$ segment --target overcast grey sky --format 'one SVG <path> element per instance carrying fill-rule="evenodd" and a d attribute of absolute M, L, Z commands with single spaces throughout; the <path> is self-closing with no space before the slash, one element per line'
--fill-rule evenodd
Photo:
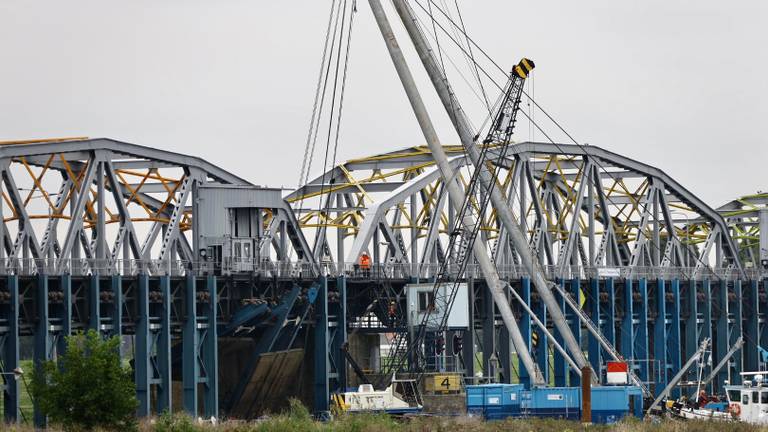
<path fill-rule="evenodd" d="M 0 0 L 0 140 L 79 135 L 110 138 L 201 156 L 257 184 L 294 186 L 299 175 L 330 0 L 269 1 L 157 1 L 49 1 Z M 763 1 L 568 1 L 460 0 L 469 34 L 507 69 L 524 55 L 536 60 L 535 96 L 579 141 L 597 145 L 661 168 L 714 206 L 738 195 L 768 189 L 765 126 L 768 113 L 766 74 L 768 67 L 768 3 Z M 339 160 L 373 154 L 423 143 L 366 1 L 359 0 L 339 153 Z M 409 57 L 445 144 L 458 142 L 411 49 Z M 483 121 L 482 106 L 465 90 L 459 91 L 475 124 Z M 518 140 L 528 139 L 528 122 L 520 122 Z M 401 43 L 409 48 L 400 30 Z"/>

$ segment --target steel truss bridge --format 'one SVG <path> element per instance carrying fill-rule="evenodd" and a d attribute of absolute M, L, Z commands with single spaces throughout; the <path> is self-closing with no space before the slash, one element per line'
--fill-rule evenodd
<path fill-rule="evenodd" d="M 7 374 L 19 365 L 21 344 L 32 342 L 35 362 L 55 358 L 63 352 L 65 335 L 92 328 L 106 335 L 125 335 L 132 343 L 121 353 L 132 360 L 142 416 L 180 405 L 193 415 L 254 415 L 265 405 L 281 403 L 268 397 L 277 388 L 301 389 L 292 396 L 308 397 L 319 411 L 327 410 L 328 393 L 347 385 L 347 366 L 340 350 L 352 333 L 387 333 L 406 331 L 404 289 L 408 283 L 430 281 L 444 259 L 454 215 L 428 149 L 417 147 L 350 161 L 333 168 L 283 199 L 280 190 L 258 187 L 199 158 L 106 139 L 25 142 L 0 146 L 0 217 L 0 352 L 5 420 L 18 420 L 21 385 Z M 715 364 L 741 335 L 746 343 L 712 385 L 740 382 L 739 371 L 759 369 L 757 345 L 768 346 L 765 312 L 768 308 L 761 262 L 762 195 L 713 209 L 661 170 L 597 147 L 521 142 L 511 147 L 504 159 L 490 158 L 500 169 L 497 180 L 549 278 L 562 284 L 650 386 L 659 392 L 704 338 L 712 337 Z M 472 328 L 462 333 L 464 360 L 482 354 L 483 372 L 495 371 L 498 380 L 530 382 L 524 371 L 518 373 L 509 342 L 478 271 L 470 266 L 465 274 L 453 275 L 469 282 Z M 486 212 L 482 230 L 500 273 L 545 323 L 546 313 L 492 207 Z M 576 384 L 577 378 L 516 301 L 510 301 L 532 352 L 548 380 L 558 385 Z M 571 327 L 598 372 L 606 354 L 563 304 Z M 460 178 L 469 179 L 469 168 L 461 146 L 445 148 Z M 374 259 L 371 272 L 362 272 L 353 265 L 364 250 Z M 291 381 L 280 369 L 307 376 L 308 383 Z M 465 375 L 474 375 L 474 361 L 463 361 Z M 391 300 L 399 306 L 394 320 L 387 313 Z M 174 381 L 182 391 L 173 393 Z"/>

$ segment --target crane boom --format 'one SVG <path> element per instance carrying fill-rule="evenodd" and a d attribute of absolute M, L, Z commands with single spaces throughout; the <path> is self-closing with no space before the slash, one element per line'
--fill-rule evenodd
<path fill-rule="evenodd" d="M 442 262 L 431 293 L 432 305 L 424 313 L 416 334 L 408 344 L 396 340 L 393 344 L 396 351 L 395 357 L 399 367 L 412 354 L 419 372 L 424 372 L 427 347 L 423 346 L 428 332 L 443 334 L 447 329 L 447 321 L 464 274 L 471 259 L 471 252 L 485 219 L 485 215 L 492 192 L 484 188 L 479 179 L 480 169 L 475 169 L 468 184 L 468 189 L 459 214 L 450 230 L 449 253 L 447 258 Z M 483 164 L 501 161 L 505 159 L 511 140 L 521 99 L 524 82 L 535 66 L 532 60 L 524 58 L 512 70 L 508 82 L 503 90 L 502 96 L 488 132 L 482 143 L 481 160 Z M 462 222 L 467 216 L 471 216 L 474 225 L 462 227 Z"/>

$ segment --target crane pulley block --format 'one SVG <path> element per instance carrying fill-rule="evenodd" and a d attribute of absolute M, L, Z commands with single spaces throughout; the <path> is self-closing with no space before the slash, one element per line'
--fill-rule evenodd
<path fill-rule="evenodd" d="M 523 58 L 513 69 L 514 74 L 518 76 L 519 78 L 526 79 L 535 66 L 535 64 L 531 59 Z"/>

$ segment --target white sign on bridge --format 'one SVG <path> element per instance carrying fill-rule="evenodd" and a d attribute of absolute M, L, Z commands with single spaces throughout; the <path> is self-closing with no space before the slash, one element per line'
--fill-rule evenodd
<path fill-rule="evenodd" d="M 598 275 L 600 277 L 606 277 L 606 278 L 610 277 L 617 278 L 621 277 L 621 273 L 620 268 L 610 267 L 603 267 L 597 269 Z"/>

